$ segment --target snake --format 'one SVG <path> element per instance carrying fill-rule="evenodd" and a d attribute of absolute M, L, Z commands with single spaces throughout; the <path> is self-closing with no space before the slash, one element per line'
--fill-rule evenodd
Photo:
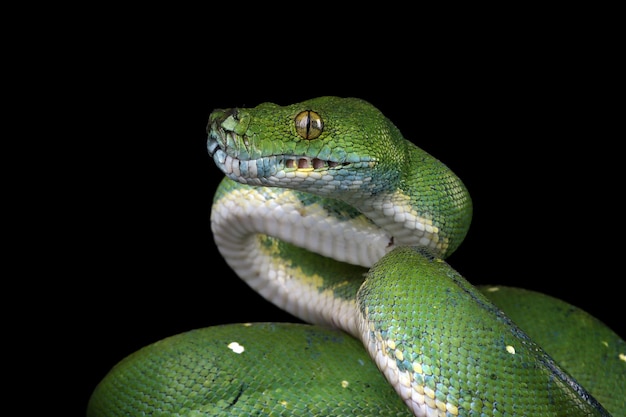
<path fill-rule="evenodd" d="M 449 167 L 404 137 L 399 128 L 369 101 L 352 97 L 324 96 L 285 106 L 267 102 L 256 106 L 216 109 L 209 115 L 207 148 L 210 157 L 224 175 L 216 190 L 211 209 L 211 228 L 217 248 L 229 267 L 262 297 L 298 318 L 302 323 L 249 322 L 216 325 L 184 332 L 150 344 L 120 360 L 96 386 L 87 404 L 87 417 L 122 416 L 616 416 L 626 416 L 626 341 L 601 321 L 569 303 L 540 292 L 499 285 L 474 286 L 445 260 L 459 247 L 469 230 L 474 207 L 466 186 Z M 214 302 L 237 305 L 237 294 L 222 294 Z"/>

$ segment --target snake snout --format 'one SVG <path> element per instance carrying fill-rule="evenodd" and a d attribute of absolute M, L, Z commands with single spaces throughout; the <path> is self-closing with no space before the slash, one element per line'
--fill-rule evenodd
<path fill-rule="evenodd" d="M 207 149 L 210 156 L 214 157 L 215 153 L 221 148 L 223 149 L 225 143 L 224 139 L 228 132 L 232 131 L 234 126 L 236 126 L 238 121 L 238 112 L 236 108 L 231 109 L 215 109 L 210 115 L 206 130 L 208 135 L 207 144 Z"/>

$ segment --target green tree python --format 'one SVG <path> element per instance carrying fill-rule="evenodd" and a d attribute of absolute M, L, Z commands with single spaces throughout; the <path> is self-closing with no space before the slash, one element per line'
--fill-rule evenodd
<path fill-rule="evenodd" d="M 121 361 L 102 379 L 89 400 L 87 416 L 530 416 L 626 416 L 626 342 L 604 324 L 578 308 L 539 292 L 507 287 L 474 287 L 444 260 L 463 242 L 472 218 L 472 201 L 464 184 L 447 166 L 404 138 L 398 128 L 369 102 L 353 98 L 322 97 L 287 106 L 265 103 L 253 108 L 214 109 L 208 122 L 208 152 L 225 176 L 216 191 L 211 212 L 211 227 L 218 250 L 231 268 L 263 297 L 310 324 L 254 323 L 222 325 L 189 331 L 146 346 Z"/>

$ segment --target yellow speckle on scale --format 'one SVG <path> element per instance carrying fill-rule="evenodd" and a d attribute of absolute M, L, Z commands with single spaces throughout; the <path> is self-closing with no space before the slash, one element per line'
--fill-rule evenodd
<path fill-rule="evenodd" d="M 511 354 L 515 354 L 515 348 L 513 346 L 509 345 L 507 345 L 506 348 L 507 352 Z"/>
<path fill-rule="evenodd" d="M 345 380 L 343 380 L 341 381 L 341 385 L 343 388 L 347 388 L 349 384 L 349 382 Z"/>
<path fill-rule="evenodd" d="M 421 365 L 421 363 L 416 362 L 414 363 L 413 364 L 413 370 L 415 373 L 422 374 L 423 372 Z"/>
<path fill-rule="evenodd" d="M 435 403 L 438 410 L 445 413 L 447 410 L 447 405 L 446 403 L 439 400 L 436 400 Z"/>
<path fill-rule="evenodd" d="M 447 412 L 452 415 L 456 415 L 455 416 L 459 414 L 458 408 L 454 405 L 452 405 L 448 403 L 446 409 L 447 407 Z"/>
<path fill-rule="evenodd" d="M 396 346 L 395 342 L 392 340 L 387 340 L 387 345 L 391 350 L 395 350 Z"/>
<path fill-rule="evenodd" d="M 609 346 L 607 342 L 605 341 L 600 342 L 606 347 L 608 347 Z"/>
<path fill-rule="evenodd" d="M 403 355 L 402 351 L 398 350 L 396 350 L 395 349 L 394 354 L 397 360 L 403 361 Z"/>
<path fill-rule="evenodd" d="M 429 387 L 424 387 L 424 393 L 427 397 L 431 399 L 435 399 L 435 393 L 433 389 Z"/>
<path fill-rule="evenodd" d="M 626 354 L 622 353 L 621 352 L 618 356 L 620 360 L 626 362 Z"/>
<path fill-rule="evenodd" d="M 231 342 L 228 346 L 229 350 L 230 349 L 235 353 L 240 354 L 245 351 L 244 347 L 236 342 Z"/>
<path fill-rule="evenodd" d="M 283 400 L 279 402 L 281 403 L 280 404 L 285 407 L 288 405 L 288 402 L 284 400 Z"/>
<path fill-rule="evenodd" d="M 301 173 L 310 172 L 314 171 L 314 168 L 312 167 L 308 167 L 310 168 L 297 168 L 297 173 Z"/>
<path fill-rule="evenodd" d="M 499 287 L 490 287 L 486 290 L 489 292 L 494 292 L 499 291 Z"/>

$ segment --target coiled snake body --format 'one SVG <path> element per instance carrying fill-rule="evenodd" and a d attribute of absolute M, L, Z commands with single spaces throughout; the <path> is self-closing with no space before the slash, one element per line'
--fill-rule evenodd
<path fill-rule="evenodd" d="M 472 203 L 464 184 L 445 165 L 402 137 L 393 123 L 366 101 L 352 98 L 322 97 L 287 106 L 264 103 L 254 108 L 215 110 L 209 118 L 208 152 L 226 176 L 215 194 L 211 217 L 212 230 L 221 255 L 243 280 L 267 299 L 313 325 L 277 323 L 236 324 L 195 330 L 152 344 L 122 360 L 98 385 L 88 405 L 88 417 L 133 415 L 186 416 L 292 415 L 303 416 L 626 416 L 626 343 L 614 332 L 583 311 L 549 296 L 510 287 L 474 287 L 442 260 L 460 245 L 471 223 Z"/>

